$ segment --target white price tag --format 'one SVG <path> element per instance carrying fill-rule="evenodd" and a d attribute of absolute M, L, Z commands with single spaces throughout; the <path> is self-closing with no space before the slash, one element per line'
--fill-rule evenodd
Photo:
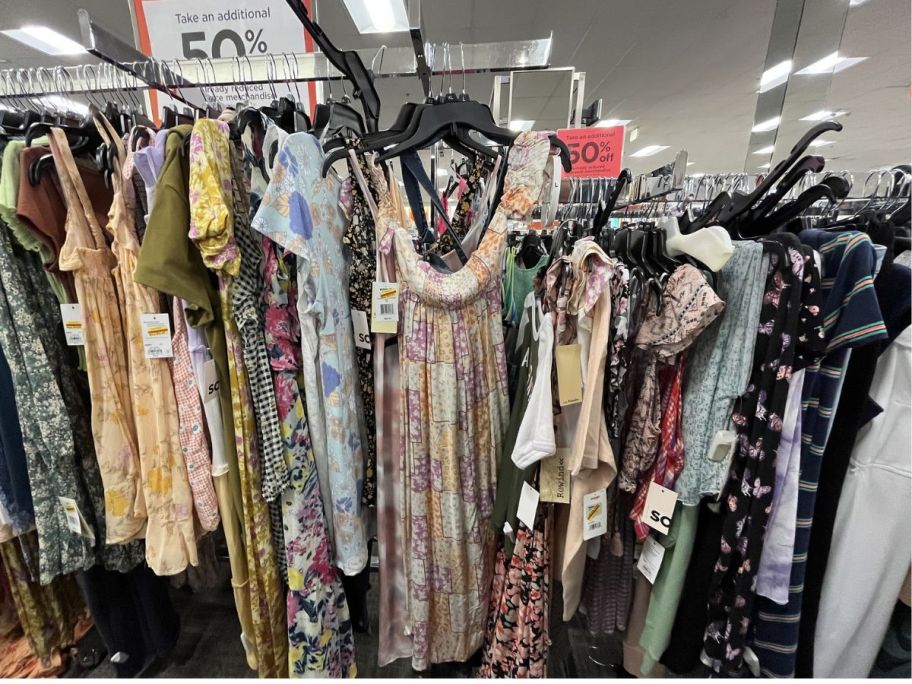
<path fill-rule="evenodd" d="M 665 547 L 657 541 L 650 534 L 645 541 L 637 564 L 637 568 L 652 585 L 654 583 L 660 568 L 665 552 Z"/>
<path fill-rule="evenodd" d="M 524 481 L 517 511 L 517 518 L 530 530 L 534 529 L 535 520 L 539 498 L 539 492 L 529 484 Z"/>
<path fill-rule="evenodd" d="M 371 332 L 376 333 L 395 334 L 397 330 L 398 319 L 399 287 L 398 283 L 374 282 L 372 291 Z"/>
<path fill-rule="evenodd" d="M 95 541 L 94 533 L 82 515 L 75 500 L 67 497 L 58 497 L 66 517 L 68 529 L 72 532 L 90 539 L 93 546 Z"/>
<path fill-rule="evenodd" d="M 352 317 L 355 343 L 356 347 L 362 349 L 371 350 L 372 346 L 371 341 L 370 330 L 368 324 L 366 311 L 352 309 L 351 312 Z"/>
<path fill-rule="evenodd" d="M 210 359 L 203 364 L 202 374 L 203 378 L 203 385 L 200 389 L 204 404 L 219 399 L 220 383 L 218 376 L 215 359 Z"/>
<path fill-rule="evenodd" d="M 644 509 L 641 515 L 641 522 L 664 534 L 668 533 L 673 515 L 676 501 L 678 497 L 677 493 L 662 486 L 653 481 L 649 483 Z"/>
<path fill-rule="evenodd" d="M 173 356 L 170 322 L 167 314 L 141 314 L 141 320 L 142 334 L 146 358 L 158 359 L 163 358 L 169 358 Z"/>
<path fill-rule="evenodd" d="M 76 303 L 74 304 L 61 304 L 60 309 L 66 340 L 68 346 L 85 346 L 85 340 L 84 320 L 81 305 Z"/>
<path fill-rule="evenodd" d="M 601 535 L 607 532 L 607 496 L 605 488 L 600 490 L 584 495 L 582 512 L 583 518 L 583 539 L 588 540 Z"/>

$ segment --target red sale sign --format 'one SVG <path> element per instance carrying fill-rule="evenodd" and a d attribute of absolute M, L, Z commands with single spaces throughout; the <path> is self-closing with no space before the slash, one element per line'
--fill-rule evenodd
<path fill-rule="evenodd" d="M 570 151 L 572 170 L 568 173 L 564 173 L 565 177 L 587 178 L 600 177 L 617 177 L 621 170 L 625 126 L 615 126 L 602 128 L 597 127 L 562 129 L 558 131 L 558 137 L 567 144 Z"/>

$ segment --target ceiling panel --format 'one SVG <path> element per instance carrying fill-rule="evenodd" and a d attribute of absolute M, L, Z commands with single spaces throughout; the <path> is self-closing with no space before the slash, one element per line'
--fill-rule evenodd
<path fill-rule="evenodd" d="M 767 49 L 776 1 L 691 0 L 684 2 L 654 0 L 620 3 L 597 0 L 459 0 L 423 0 L 422 5 L 426 39 L 453 43 L 502 41 L 544 37 L 554 32 L 552 67 L 573 66 L 586 73 L 586 103 L 603 97 L 605 117 L 631 119 L 640 136 L 626 148 L 628 152 L 650 144 L 669 145 L 664 154 L 629 162 L 634 171 L 645 171 L 671 160 L 679 148 L 687 148 L 694 163 L 689 171 L 720 172 L 741 170 L 746 156 L 756 104 L 756 92 Z M 906 0 L 870 0 L 850 10 L 840 51 L 851 56 L 868 56 L 868 61 L 835 75 L 825 103 L 806 102 L 808 107 L 849 109 L 838 143 L 825 151 L 843 163 L 866 168 L 910 159 L 910 3 Z M 78 40 L 77 8 L 84 7 L 107 28 L 128 41 L 132 38 L 128 0 L 0 0 L 0 23 L 4 29 L 30 23 L 44 24 Z M 340 48 L 363 48 L 409 44 L 406 35 L 359 36 L 340 0 L 317 0 L 318 21 Z M 399 103 L 423 97 L 415 78 L 378 79 L 378 90 L 382 99 L 381 124 L 388 124 L 396 115 Z M 82 63 L 88 58 L 49 58 L 0 35 L 0 59 L 8 60 L 7 67 Z M 528 96 L 544 120 L 557 121 L 553 113 L 565 111 L 566 99 L 548 76 Z M 467 90 L 475 99 L 489 100 L 493 76 L 475 74 L 467 79 Z M 462 83 L 457 77 L 452 86 L 461 91 Z"/>

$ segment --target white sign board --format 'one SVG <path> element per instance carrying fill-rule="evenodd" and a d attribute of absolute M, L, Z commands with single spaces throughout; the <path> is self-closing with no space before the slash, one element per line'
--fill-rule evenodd
<path fill-rule="evenodd" d="M 312 41 L 295 15 L 284 0 L 137 0 L 133 0 L 137 44 L 144 54 L 160 59 L 204 60 L 211 58 L 253 57 L 270 54 L 276 55 L 277 78 L 281 80 L 286 72 L 293 73 L 285 64 L 281 53 L 300 53 L 313 51 Z M 307 112 L 316 98 L 315 84 L 299 84 L 297 89 L 284 83 L 241 86 L 223 86 L 213 89 L 219 100 L 226 103 L 248 100 L 257 107 L 289 93 L 302 100 Z M 158 113 L 161 106 L 175 102 L 161 93 L 151 93 L 153 111 Z M 197 90 L 186 90 L 187 98 L 202 104 L 204 100 Z M 246 62 L 241 58 L 238 69 L 239 75 L 247 73 Z M 301 0 L 310 12 L 312 0 Z"/>

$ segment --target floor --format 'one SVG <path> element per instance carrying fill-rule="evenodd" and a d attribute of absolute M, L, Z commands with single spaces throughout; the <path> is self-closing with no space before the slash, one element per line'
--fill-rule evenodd
<path fill-rule="evenodd" d="M 172 590 L 173 603 L 180 613 L 182 626 L 179 641 L 168 662 L 153 668 L 147 675 L 157 677 L 256 677 L 255 673 L 247 667 L 238 635 L 238 627 L 227 570 L 224 566 L 218 588 L 194 594 L 188 588 Z M 585 629 L 579 616 L 567 624 L 560 622 L 561 605 L 553 605 L 550 677 L 614 677 L 619 676 L 611 666 L 597 664 L 620 662 L 620 641 L 616 638 L 596 641 Z M 357 667 L 361 677 L 397 678 L 426 677 L 471 677 L 471 668 L 466 666 L 442 665 L 420 675 L 412 670 L 408 660 L 401 660 L 382 668 L 376 666 L 377 644 L 375 633 L 378 620 L 377 607 L 377 575 L 373 574 L 371 580 L 372 588 L 368 595 L 372 633 L 355 633 Z M 64 676 L 111 678 L 115 676 L 114 667 L 105 659 L 98 666 L 85 668 L 75 666 Z M 94 630 L 80 644 L 82 651 L 101 643 Z"/>

